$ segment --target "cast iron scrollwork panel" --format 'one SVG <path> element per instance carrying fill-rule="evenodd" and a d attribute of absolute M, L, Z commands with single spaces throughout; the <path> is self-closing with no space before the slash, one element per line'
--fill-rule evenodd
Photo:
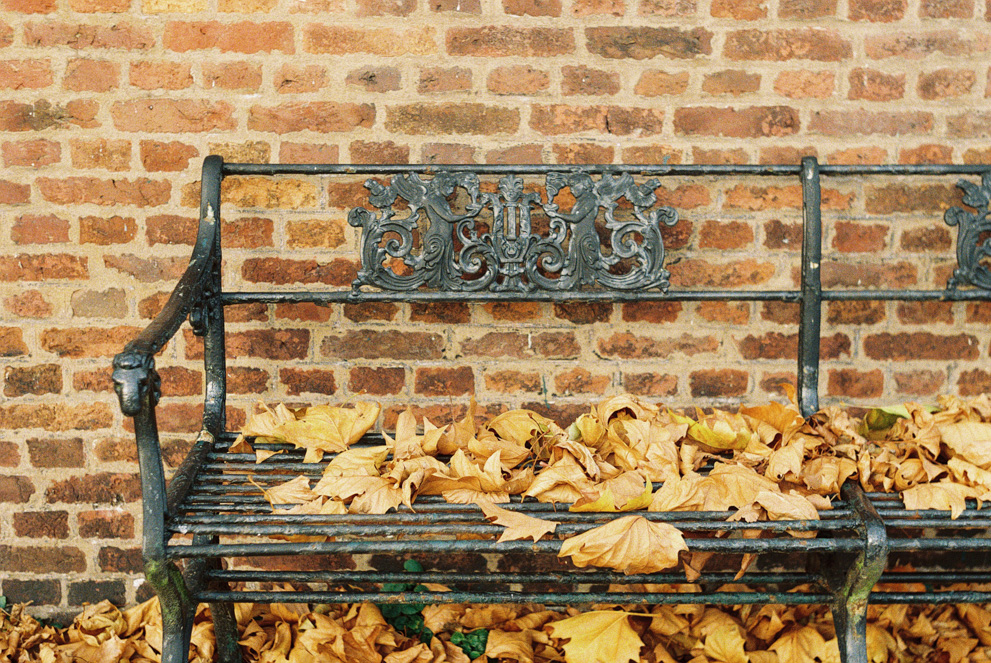
<path fill-rule="evenodd" d="M 536 290 L 569 291 L 596 286 L 613 290 L 666 289 L 670 286 L 660 225 L 674 226 L 678 218 L 674 209 L 657 205 L 657 179 L 638 185 L 630 174 L 604 175 L 595 181 L 589 173 L 579 169 L 546 174 L 544 193 L 525 190 L 523 177 L 508 174 L 499 180 L 496 193 L 483 192 L 476 174 L 440 171 L 427 181 L 415 174 L 394 176 L 388 186 L 371 179 L 364 184 L 370 191 L 369 202 L 378 212 L 356 207 L 349 213 L 349 224 L 362 229 L 361 248 L 362 267 L 352 287 L 372 286 L 392 291 L 408 291 L 423 287 L 449 291 L 527 292 Z M 555 200 L 567 188 L 574 200 L 570 210 L 562 210 Z M 396 200 L 404 201 L 409 209 L 398 212 Z"/>
<path fill-rule="evenodd" d="M 991 258 L 991 219 L 989 219 L 989 205 L 991 205 L 991 170 L 982 175 L 982 183 L 978 185 L 966 180 L 959 180 L 957 186 L 964 191 L 963 202 L 977 211 L 975 212 L 959 207 L 952 207 L 945 212 L 944 219 L 948 225 L 958 226 L 957 247 L 957 266 L 946 287 L 951 290 L 964 284 L 991 291 L 991 271 L 982 261 Z"/>

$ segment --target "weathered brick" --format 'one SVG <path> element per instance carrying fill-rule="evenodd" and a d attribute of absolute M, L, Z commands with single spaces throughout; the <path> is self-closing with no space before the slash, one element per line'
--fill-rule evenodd
<path fill-rule="evenodd" d="M 119 352 L 125 343 L 139 332 L 141 328 L 126 326 L 117 326 L 112 328 L 90 327 L 79 327 L 62 329 L 50 328 L 42 331 L 40 341 L 43 349 L 56 354 L 60 357 L 76 358 L 87 357 L 109 357 Z"/>
<path fill-rule="evenodd" d="M 587 302 L 574 301 L 570 302 L 563 302 L 554 304 L 554 313 L 555 317 L 566 320 L 575 324 L 591 324 L 597 322 L 606 322 L 611 318 L 613 307 L 610 302 Z"/>
<path fill-rule="evenodd" d="M 476 103 L 460 103 L 442 104 L 415 103 L 387 107 L 385 126 L 391 132 L 414 134 L 459 134 L 482 135 L 516 132 L 519 126 L 520 118 L 520 110 Z"/>
<path fill-rule="evenodd" d="M 615 95 L 620 91 L 621 86 L 619 73 L 595 69 L 585 66 L 564 66 L 562 70 L 562 93 L 566 95 Z"/>
<path fill-rule="evenodd" d="M 300 321 L 326 322 L 330 319 L 332 311 L 331 307 L 308 302 L 301 303 L 280 303 L 276 305 L 275 315 L 276 319 L 282 319 Z"/>
<path fill-rule="evenodd" d="M 355 330 L 340 334 L 327 336 L 322 342 L 320 350 L 322 356 L 340 359 L 379 359 L 383 358 L 416 361 L 441 359 L 445 339 L 440 334 L 423 332 L 402 332 L 395 330 Z"/>
<path fill-rule="evenodd" d="M 50 504 L 59 503 L 107 503 L 134 502 L 140 499 L 140 482 L 137 475 L 120 473 L 97 473 L 71 477 L 67 479 L 52 482 L 45 493 L 46 502 Z"/>
<path fill-rule="evenodd" d="M 365 53 L 384 56 L 425 55 L 436 52 L 435 29 L 431 27 L 415 28 L 404 30 L 384 28 L 356 28 L 347 26 L 310 24 L 304 28 L 304 50 L 311 53 L 337 55 L 350 55 L 356 53 Z"/>
<path fill-rule="evenodd" d="M 228 367 L 227 374 L 227 383 L 229 392 L 236 394 L 261 394 L 268 390 L 271 377 L 268 372 L 260 368 L 240 367 Z"/>
<path fill-rule="evenodd" d="M 371 142 L 367 141 L 352 141 L 349 147 L 351 156 L 351 163 L 370 164 L 398 164 L 410 162 L 410 149 L 408 145 L 399 145 L 392 141 Z"/>
<path fill-rule="evenodd" d="M 832 96 L 835 86 L 835 73 L 830 71 L 793 70 L 780 72 L 775 80 L 774 89 L 779 94 L 792 98 L 817 98 L 824 99 Z"/>
<path fill-rule="evenodd" d="M 729 60 L 781 61 L 794 60 L 811 60 L 825 62 L 837 62 L 850 58 L 852 54 L 852 44 L 835 31 L 817 28 L 798 28 L 769 30 L 747 29 L 730 32 L 726 37 L 723 54 Z"/>
<path fill-rule="evenodd" d="M 500 149 L 488 150 L 485 154 L 485 163 L 490 164 L 523 164 L 544 163 L 542 146 L 538 144 L 525 144 Z"/>
<path fill-rule="evenodd" d="M 896 311 L 899 321 L 905 324 L 926 325 L 931 326 L 937 323 L 942 323 L 951 325 L 954 323 L 953 302 L 940 302 L 936 301 L 922 302 L 914 301 L 912 302 L 899 302 L 897 306 Z"/>
<path fill-rule="evenodd" d="M 525 372 L 513 370 L 503 370 L 483 374 L 486 389 L 507 394 L 514 394 L 520 392 L 540 392 L 543 388 L 543 376 L 537 372 Z"/>
<path fill-rule="evenodd" d="M 65 254 L 20 254 L 15 256 L 0 256 L 0 282 L 66 280 L 72 280 L 85 279 L 89 277 L 88 264 L 88 258 Z"/>
<path fill-rule="evenodd" d="M 783 18 L 810 19 L 830 17 L 836 15 L 838 0 L 781 0 L 778 9 L 778 17 Z"/>
<path fill-rule="evenodd" d="M 57 0 L 3 0 L 2 4 L 4 9 L 7 11 L 32 14 L 35 13 L 41 14 L 52 13 L 57 10 Z"/>
<path fill-rule="evenodd" d="M 182 90 L 190 87 L 194 84 L 190 64 L 171 61 L 145 61 L 130 62 L 129 73 L 129 81 L 131 85 L 144 90 Z"/>
<path fill-rule="evenodd" d="M 367 92 L 386 92 L 399 90 L 401 82 L 401 74 L 398 68 L 392 67 L 366 66 L 349 72 L 345 80 L 346 84 L 361 87 Z"/>
<path fill-rule="evenodd" d="M 159 368 L 158 372 L 162 382 L 162 393 L 167 396 L 194 396 L 202 394 L 202 372 L 178 366 L 165 366 Z"/>
<path fill-rule="evenodd" d="M 126 599 L 124 580 L 96 580 L 74 581 L 69 584 L 68 601 L 69 605 L 97 604 L 103 601 L 107 601 L 118 606 L 124 606 Z"/>
<path fill-rule="evenodd" d="M 773 264 L 766 262 L 759 262 L 753 259 L 748 259 L 723 263 L 712 263 L 706 260 L 692 258 L 671 266 L 671 285 L 711 288 L 725 288 L 764 284 L 774 275 L 775 269 Z"/>
<path fill-rule="evenodd" d="M 946 383 L 945 371 L 920 369 L 908 371 L 895 372 L 893 376 L 896 392 L 915 396 L 931 396 L 940 392 Z M 961 384 L 961 396 L 963 391 Z"/>
<path fill-rule="evenodd" d="M 960 70 L 944 68 L 920 74 L 917 86 L 917 92 L 922 99 L 929 100 L 938 100 L 968 95 L 974 87 L 976 80 L 975 71 L 967 69 Z"/>
<path fill-rule="evenodd" d="M 930 134 L 934 127 L 934 119 L 931 113 L 920 111 L 890 112 L 876 112 L 862 109 L 848 111 L 844 110 L 832 110 L 814 111 L 808 129 L 809 133 L 819 133 L 832 136 L 850 136 L 860 134 L 870 135 L 875 134 L 894 136 L 909 134 Z"/>
<path fill-rule="evenodd" d="M 628 59 L 640 60 L 649 59 L 659 56 L 676 59 L 693 59 L 699 56 L 712 54 L 712 32 L 702 28 L 687 30 L 664 27 L 590 27 L 585 29 L 587 47 L 590 53 L 612 59 Z"/>
<path fill-rule="evenodd" d="M 61 583 L 59 579 L 21 579 L 5 578 L 0 589 L 7 600 L 13 604 L 26 603 L 36 606 L 57 606 L 61 603 L 62 597 Z"/>
<path fill-rule="evenodd" d="M 494 68 L 489 74 L 486 84 L 489 91 L 499 95 L 531 95 L 546 91 L 549 87 L 550 78 L 547 72 L 529 65 L 514 65 Z"/>
<path fill-rule="evenodd" d="M 659 70 L 647 70 L 642 73 L 633 91 L 639 95 L 648 97 L 683 94 L 687 89 L 690 78 L 689 72 L 670 72 Z"/>
<path fill-rule="evenodd" d="M 27 503 L 35 491 L 34 484 L 29 476 L 4 474 L 0 476 L 0 503 Z"/>
<path fill-rule="evenodd" d="M 779 332 L 769 332 L 759 336 L 750 335 L 738 340 L 738 346 L 741 356 L 747 360 L 795 359 L 798 357 L 798 334 L 783 334 Z M 822 359 L 836 359 L 843 355 L 849 356 L 851 352 L 851 339 L 844 334 L 838 333 L 833 335 L 820 337 L 820 355 Z"/>
<path fill-rule="evenodd" d="M 197 234 L 198 220 L 194 218 L 169 214 L 163 215 L 154 215 L 147 218 L 145 222 L 145 233 L 150 247 L 160 244 L 173 245 L 193 245 Z"/>
<path fill-rule="evenodd" d="M 415 370 L 414 385 L 415 393 L 427 396 L 460 396 L 475 393 L 474 372 L 471 367 L 420 367 Z"/>
<path fill-rule="evenodd" d="M 834 226 L 834 232 L 831 245 L 835 249 L 843 253 L 862 252 L 876 253 L 883 251 L 888 245 L 888 239 L 892 229 L 886 224 L 873 224 L 854 222 L 847 222 L 837 221 Z"/>
<path fill-rule="evenodd" d="M 926 144 L 913 148 L 906 148 L 899 150 L 899 163 L 906 164 L 936 164 L 949 163 L 953 161 L 952 148 L 945 145 Z"/>
<path fill-rule="evenodd" d="M 111 376 L 111 371 L 109 367 L 101 369 L 89 371 L 75 371 L 72 378 L 72 389 L 75 391 L 86 391 L 110 393 L 114 388 Z"/>
<path fill-rule="evenodd" d="M 702 84 L 702 90 L 707 93 L 715 95 L 721 95 L 726 94 L 735 96 L 755 92 L 760 88 L 761 75 L 739 70 L 724 70 L 706 75 Z"/>
<path fill-rule="evenodd" d="M 750 305 L 745 302 L 702 301 L 696 304 L 695 314 L 704 320 L 733 325 L 743 325 L 748 323 L 750 318 Z"/>
<path fill-rule="evenodd" d="M 683 308 L 681 302 L 638 302 L 634 303 L 623 303 L 621 309 L 621 316 L 624 322 L 646 322 L 654 324 L 676 322 Z"/>
<path fill-rule="evenodd" d="M 970 55 L 974 53 L 987 51 L 991 44 L 983 37 L 976 39 L 966 33 L 956 30 L 944 30 L 940 31 L 885 32 L 875 36 L 867 36 L 864 40 L 865 52 L 871 59 L 882 59 L 892 57 L 904 58 L 908 60 L 925 58 L 936 52 L 950 57 Z"/>
<path fill-rule="evenodd" d="M 249 111 L 248 122 L 248 129 L 282 134 L 299 131 L 315 131 L 324 133 L 351 131 L 360 127 L 370 127 L 374 121 L 376 113 L 374 105 L 331 102 L 310 102 L 282 104 L 274 107 L 252 106 Z"/>
<path fill-rule="evenodd" d="M 95 48 L 100 49 L 145 50 L 152 48 L 156 41 L 152 27 L 145 25 L 133 25 L 115 21 L 110 25 L 99 25 L 50 21 L 26 23 L 24 27 L 24 41 L 27 46 L 45 48 L 63 46 L 75 49 Z"/>
<path fill-rule="evenodd" d="M 952 137 L 959 138 L 986 138 L 991 137 L 991 112 L 980 112 L 974 111 L 954 115 L 947 118 L 947 134 Z"/>
<path fill-rule="evenodd" d="M 603 395 L 611 383 L 611 377 L 607 375 L 594 375 L 586 369 L 579 367 L 570 370 L 555 376 L 554 383 L 554 390 L 556 394 L 564 395 L 579 394 L 590 394 Z"/>
<path fill-rule="evenodd" d="M 423 144 L 421 151 L 421 163 L 434 163 L 469 164 L 478 163 L 475 159 L 476 148 L 471 145 L 464 144 L 438 143 L 428 143 Z"/>
<path fill-rule="evenodd" d="M 119 101 L 114 104 L 111 111 L 115 127 L 120 131 L 137 132 L 188 133 L 210 131 L 228 131 L 236 128 L 236 122 L 233 116 L 234 107 L 227 102 L 189 99 L 159 99 L 155 98 L 131 101 Z"/>
<path fill-rule="evenodd" d="M 572 4 L 572 13 L 576 16 L 606 15 L 621 16 L 625 13 L 625 0 L 574 0 Z M 642 8 L 646 2 L 640 4 Z"/>
<path fill-rule="evenodd" d="M 561 0 L 502 0 L 503 8 L 504 12 L 508 15 L 525 16 L 523 15 L 536 16 L 545 16 L 556 17 L 561 16 L 562 10 L 562 4 Z"/>
<path fill-rule="evenodd" d="M 873 400 L 882 396 L 884 388 L 884 381 L 883 374 L 880 369 L 876 369 L 868 371 L 861 371 L 854 369 L 830 369 L 828 373 L 827 392 L 830 396 L 840 396 L 863 399 L 869 398 Z"/>
<path fill-rule="evenodd" d="M 285 388 L 288 395 L 299 395 L 307 393 L 330 395 L 336 393 L 337 387 L 335 376 L 333 370 L 284 368 L 279 371 L 279 381 Z"/>
<path fill-rule="evenodd" d="M 858 21 L 883 22 L 892 22 L 900 20 L 904 17 L 907 6 L 907 0 L 849 0 L 849 8 L 848 15 L 851 20 Z"/>
<path fill-rule="evenodd" d="M 974 0 L 922 0 L 919 10 L 919 16 L 926 18 L 955 18 L 968 19 L 973 17 L 974 11 Z"/>
<path fill-rule="evenodd" d="M 228 332 L 225 340 L 229 357 L 252 357 L 276 360 L 305 359 L 308 355 L 310 331 L 303 329 L 260 329 L 238 332 Z M 202 348 L 187 347 L 186 354 L 187 359 L 202 359 Z M 187 346 L 191 339 L 187 336 Z"/>
<path fill-rule="evenodd" d="M 34 366 L 8 366 L 4 371 L 4 395 L 10 397 L 16 397 L 28 395 L 56 394 L 61 393 L 63 384 L 61 371 L 61 367 L 57 364 L 42 364 Z"/>
<path fill-rule="evenodd" d="M 120 255 L 104 255 L 104 263 L 107 268 L 113 269 L 127 274 L 140 282 L 149 283 L 159 281 L 169 281 L 178 279 L 188 266 L 188 259 L 183 257 L 165 258 L 151 258 L 145 259 L 132 254 L 124 254 Z"/>
<path fill-rule="evenodd" d="M 614 148 L 610 146 L 597 145 L 588 143 L 573 143 L 571 144 L 554 144 L 552 148 L 554 152 L 556 163 L 565 164 L 594 164 L 611 163 L 614 158 Z M 624 160 L 630 163 L 636 160 L 625 156 L 624 151 Z"/>
<path fill-rule="evenodd" d="M 473 75 L 472 69 L 465 67 L 427 67 L 421 68 L 417 91 L 423 94 L 454 92 L 471 90 Z"/>
<path fill-rule="evenodd" d="M 750 247 L 754 241 L 753 227 L 748 223 L 737 221 L 720 222 L 716 221 L 706 221 L 702 226 L 699 232 L 699 249 L 720 249 L 724 250 L 739 249 Z"/>
<path fill-rule="evenodd" d="M 339 219 L 319 220 L 291 220 L 286 223 L 287 246 L 294 248 L 337 248 L 345 243 L 345 223 Z"/>
<path fill-rule="evenodd" d="M 8 441 L 0 441 L 0 467 L 12 468 L 17 467 L 20 463 L 20 452 L 16 443 Z"/>
<path fill-rule="evenodd" d="M 68 511 L 27 511 L 13 514 L 13 525 L 16 536 L 35 538 L 66 539 L 69 535 L 68 520 Z"/>
<path fill-rule="evenodd" d="M 238 62 L 219 62 L 203 63 L 202 68 L 204 80 L 204 87 L 245 92 L 257 92 L 262 86 L 262 67 L 258 64 L 240 61 Z"/>
<path fill-rule="evenodd" d="M 11 573 L 35 573 L 40 574 L 57 573 L 61 574 L 76 573 L 83 573 L 86 569 L 86 558 L 83 552 L 77 548 L 72 546 L 60 547 L 0 546 L 0 567 Z"/>
<path fill-rule="evenodd" d="M 91 140 L 75 139 L 69 141 L 70 156 L 73 167 L 81 169 L 97 168 L 115 171 L 124 171 L 130 169 L 131 153 L 131 145 L 129 140 L 109 140 L 100 138 Z"/>
<path fill-rule="evenodd" d="M 656 373 L 623 373 L 623 388 L 631 394 L 654 397 L 664 397 L 676 395 L 678 390 L 678 379 L 676 375 Z"/>
<path fill-rule="evenodd" d="M 47 88 L 53 82 L 53 77 L 50 59 L 33 59 L 31 60 L 0 60 L 0 89 L 13 90 Z"/>
<path fill-rule="evenodd" d="M 831 325 L 872 325 L 880 323 L 886 319 L 886 308 L 884 302 L 868 301 L 829 301 L 827 305 L 827 322 Z"/>
<path fill-rule="evenodd" d="M 865 193 L 865 205 L 868 212 L 874 214 L 912 213 L 919 212 L 932 214 L 944 212 L 947 208 L 961 204 L 961 195 L 959 189 L 949 185 L 933 184 L 916 185 L 898 184 L 867 186 Z"/>
<path fill-rule="evenodd" d="M 595 353 L 603 357 L 616 357 L 624 359 L 666 358 L 676 354 L 691 356 L 719 351 L 720 343 L 714 336 L 697 336 L 685 333 L 679 336 L 658 338 L 636 335 L 629 332 L 616 332 L 609 336 L 598 340 Z"/>
<path fill-rule="evenodd" d="M 501 357 L 522 358 L 531 354 L 529 335 L 516 331 L 494 331 L 479 336 L 473 335 L 461 342 L 461 352 L 468 356 Z"/>
<path fill-rule="evenodd" d="M 822 262 L 821 279 L 824 288 L 906 288 L 918 282 L 917 265 L 908 262 L 888 263 L 855 264 L 830 260 L 826 260 Z"/>
<path fill-rule="evenodd" d="M 874 145 L 872 146 L 855 147 L 836 151 L 829 155 L 828 160 L 831 163 L 848 164 L 875 164 L 885 162 L 887 155 L 887 149 Z"/>
<path fill-rule="evenodd" d="M 349 303 L 344 305 L 342 313 L 349 321 L 361 323 L 376 320 L 390 321 L 395 320 L 400 308 L 396 304 L 388 302 L 365 302 L 360 304 L 355 304 Z"/>
<path fill-rule="evenodd" d="M 16 218 L 10 230 L 10 238 L 18 245 L 65 243 L 69 241 L 69 221 L 54 215 L 23 215 Z"/>
<path fill-rule="evenodd" d="M 163 45 L 168 50 L 183 53 L 195 50 L 218 49 L 222 52 L 234 52 L 247 54 L 281 52 L 287 54 L 294 54 L 293 33 L 292 23 L 286 22 L 269 22 L 259 23 L 246 20 L 226 25 L 216 21 L 200 22 L 172 21 L 166 24 L 163 36 Z"/>
<path fill-rule="evenodd" d="M 306 163 L 333 164 L 338 162 L 339 156 L 338 145 L 296 143 L 283 141 L 280 146 L 279 160 L 283 163 Z"/>
<path fill-rule="evenodd" d="M 746 371 L 731 369 L 706 369 L 692 372 L 689 377 L 690 390 L 693 397 L 738 397 L 744 395 L 749 387 L 749 375 Z"/>
<path fill-rule="evenodd" d="M 18 141 L 3 141 L 2 146 L 3 164 L 9 167 L 16 166 L 25 166 L 35 168 L 55 164 L 61 162 L 61 146 L 58 142 L 46 139 L 34 139 Z"/>
<path fill-rule="evenodd" d="M 53 309 L 50 303 L 39 290 L 30 289 L 7 297 L 4 301 L 4 306 L 9 312 L 18 317 L 29 318 L 46 318 L 52 315 Z M 16 339 L 13 335 L 12 327 L 5 330 L 0 329 L 0 348 L 4 347 L 12 341 L 24 343 L 20 335 L 20 329 L 16 330 Z M 24 345 L 24 353 L 27 353 L 27 349 Z"/>
<path fill-rule="evenodd" d="M 885 332 L 866 336 L 863 341 L 864 351 L 870 359 L 903 361 L 910 360 L 936 360 L 941 361 L 967 359 L 976 360 L 980 354 L 978 338 L 968 334 L 939 335 L 928 332 L 905 332 L 893 333 Z"/>
<path fill-rule="evenodd" d="M 446 46 L 448 54 L 453 56 L 496 57 L 547 57 L 572 53 L 575 48 L 575 37 L 573 31 L 569 29 L 541 28 L 520 28 L 505 26 L 485 26 L 483 27 L 459 27 L 451 28 L 447 31 Z"/>
<path fill-rule="evenodd" d="M 98 560 L 101 571 L 108 572 L 130 573 L 131 574 L 143 572 L 144 566 L 140 548 L 123 549 L 115 547 L 103 547 L 99 549 Z"/>
<path fill-rule="evenodd" d="M 242 267 L 242 276 L 246 281 L 279 284 L 302 283 L 306 284 L 319 283 L 340 286 L 350 285 L 357 275 L 357 266 L 349 259 L 335 259 L 327 263 L 320 263 L 315 260 L 292 260 L 280 258 L 252 258 L 245 261 Z"/>
<path fill-rule="evenodd" d="M 546 332 L 533 335 L 531 341 L 533 349 L 542 357 L 558 359 L 569 359 L 577 357 L 581 350 L 577 338 L 573 332 Z"/>
<path fill-rule="evenodd" d="M 860 99 L 870 101 L 887 101 L 904 98 L 905 88 L 905 74 L 889 74 L 877 70 L 860 67 L 851 71 L 848 79 L 850 85 L 848 95 L 848 99 Z"/>
<path fill-rule="evenodd" d="M 406 380 L 405 369 L 401 367 L 383 367 L 379 368 L 367 367 L 354 367 L 349 374 L 348 389 L 355 394 L 363 394 L 381 396 L 398 394 L 404 389 Z"/>
<path fill-rule="evenodd" d="M 639 4 L 638 14 L 645 16 L 678 17 L 690 17 L 696 14 L 698 10 L 698 6 L 696 0 L 641 0 Z"/>
<path fill-rule="evenodd" d="M 81 511 L 77 517 L 80 537 L 103 539 L 112 538 L 130 539 L 134 537 L 134 518 L 130 513 L 107 510 Z"/>
<path fill-rule="evenodd" d="M 801 125 L 797 109 L 785 106 L 758 106 L 738 109 L 713 107 L 688 107 L 676 108 L 674 116 L 674 127 L 677 134 L 684 135 L 710 135 L 740 138 L 765 137 L 778 137 L 790 135 L 799 131 Z"/>
<path fill-rule="evenodd" d="M 720 18 L 726 18 L 738 20 L 746 20 L 751 21 L 766 18 L 768 13 L 764 0 L 713 0 L 709 11 L 713 17 Z"/>
<path fill-rule="evenodd" d="M 534 105 L 531 109 L 530 127 L 542 134 L 547 135 L 571 134 L 590 131 L 600 134 L 606 134 L 626 136 L 650 136 L 658 134 L 663 130 L 664 110 L 651 108 L 631 108 L 623 106 L 575 106 L 559 104 L 551 105 Z"/>
<path fill-rule="evenodd" d="M 370 16 L 407 16 L 415 10 L 417 5 L 416 0 L 357 0 L 357 15 L 361 17 Z"/>

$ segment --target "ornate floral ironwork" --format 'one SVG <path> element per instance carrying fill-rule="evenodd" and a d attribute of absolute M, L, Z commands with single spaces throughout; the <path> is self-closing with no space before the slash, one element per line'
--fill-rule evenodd
<path fill-rule="evenodd" d="M 394 176 L 388 185 L 368 179 L 369 202 L 378 212 L 361 207 L 350 210 L 349 224 L 362 229 L 361 268 L 352 287 L 373 286 L 392 291 L 410 291 L 421 287 L 458 291 L 530 292 L 535 290 L 568 291 L 596 285 L 612 290 L 668 289 L 669 273 L 664 267 L 665 252 L 659 224 L 673 226 L 678 218 L 675 209 L 657 205 L 657 179 L 637 185 L 630 174 L 603 175 L 596 181 L 583 169 L 546 174 L 544 193 L 526 190 L 523 178 L 511 174 L 500 178 L 496 193 L 483 192 L 476 173 L 440 171 L 427 180 L 414 173 Z M 564 212 L 555 200 L 567 188 L 575 202 Z M 409 211 L 400 216 L 396 200 L 404 202 Z M 631 209 L 619 211 L 624 198 Z"/>
<path fill-rule="evenodd" d="M 957 186 L 964 191 L 963 202 L 976 210 L 975 212 L 959 207 L 952 207 L 945 212 L 944 218 L 947 225 L 958 226 L 957 247 L 957 266 L 947 284 L 947 288 L 952 290 L 962 285 L 968 285 L 991 291 L 991 270 L 982 261 L 991 257 L 991 219 L 989 219 L 989 204 L 991 204 L 991 170 L 983 174 L 981 184 L 978 185 L 966 180 L 959 180 Z"/>

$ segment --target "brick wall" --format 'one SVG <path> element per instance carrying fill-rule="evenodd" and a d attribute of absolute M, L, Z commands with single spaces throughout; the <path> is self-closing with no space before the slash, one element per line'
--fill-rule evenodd
<path fill-rule="evenodd" d="M 108 359 L 155 314 L 186 262 L 194 234 L 199 164 L 211 152 L 234 160 L 340 162 L 608 162 L 733 163 L 792 162 L 809 153 L 828 163 L 991 162 L 990 1 L 970 0 L 0 0 L 0 355 L 6 358 L 0 385 L 0 592 L 52 612 L 104 597 L 130 602 L 149 593 L 141 584 L 135 451 L 110 389 Z M 236 426 L 257 397 L 298 402 L 370 394 L 388 405 L 387 424 L 401 403 L 414 402 L 441 421 L 474 393 L 487 409 L 524 404 L 567 417 L 593 396 L 625 390 L 680 405 L 761 401 L 794 375 L 795 309 L 779 305 L 665 303 L 617 306 L 240 307 L 231 311 L 230 419 Z M 989 306 L 970 304 L 831 304 L 825 307 L 822 390 L 826 401 L 859 404 L 988 390 Z M 954 234 L 939 221 L 943 209 L 960 201 L 952 181 L 882 183 L 852 179 L 828 183 L 824 279 L 828 285 L 942 286 L 952 266 Z M 227 183 L 226 278 L 233 283 L 268 288 L 301 282 L 347 284 L 353 272 L 353 230 L 343 220 L 355 183 L 284 178 L 270 189 L 249 177 Z M 669 249 L 694 253 L 671 267 L 674 282 L 791 287 L 799 233 L 799 190 L 791 184 L 703 180 L 669 184 L 664 194 L 686 219 L 666 236 Z M 195 424 L 202 379 L 197 338 L 183 332 L 159 359 L 165 392 L 160 418 L 167 462 L 179 460 Z"/>

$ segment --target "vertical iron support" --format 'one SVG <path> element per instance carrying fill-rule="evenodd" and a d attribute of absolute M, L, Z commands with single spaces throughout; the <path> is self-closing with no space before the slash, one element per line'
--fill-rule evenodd
<path fill-rule="evenodd" d="M 823 568 L 825 577 L 834 595 L 831 607 L 842 663 L 868 663 L 866 635 L 868 599 L 873 588 L 885 570 L 889 551 L 886 529 L 883 521 L 858 483 L 854 481 L 847 481 L 843 487 L 841 494 L 859 521 L 858 532 L 863 537 L 864 545 L 861 551 L 851 554 L 833 554 L 826 559 Z"/>
<path fill-rule="evenodd" d="M 226 380 L 226 356 L 224 332 L 224 311 L 220 299 L 222 295 L 221 200 L 221 183 L 223 179 L 223 158 L 216 155 L 210 155 L 204 160 L 201 179 L 200 218 L 215 223 L 213 258 L 204 294 L 204 368 L 206 379 L 203 428 L 215 437 L 220 435 L 225 430 Z"/>
<path fill-rule="evenodd" d="M 800 411 L 806 419 L 819 409 L 818 389 L 822 291 L 820 273 L 822 246 L 821 195 L 819 167 L 816 157 L 803 157 L 801 176 L 803 196 L 803 225 L 804 229 L 801 262 L 801 291 L 797 388 Z"/>

